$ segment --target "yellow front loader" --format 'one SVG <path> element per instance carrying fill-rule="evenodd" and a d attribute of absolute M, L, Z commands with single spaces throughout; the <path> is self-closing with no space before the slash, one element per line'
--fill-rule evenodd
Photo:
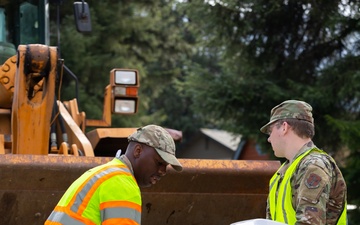
<path fill-rule="evenodd" d="M 122 75 L 137 74 L 137 71 L 115 69 L 110 72 L 110 84 L 105 88 L 103 120 L 86 120 L 85 112 L 79 113 L 76 106 L 76 99 L 65 103 L 54 100 L 56 75 L 61 75 L 62 65 L 55 48 L 44 45 L 20 45 L 16 56 L 12 57 L 1 66 L 0 85 L 1 98 L 0 121 L 0 183 L 0 224 L 9 224 L 14 225 L 27 224 L 38 225 L 43 224 L 61 196 L 70 184 L 87 169 L 111 160 L 117 149 L 126 149 L 128 136 L 136 128 L 97 128 L 85 134 L 84 130 L 87 124 L 109 127 L 111 111 L 129 110 L 127 96 L 120 94 L 118 89 L 129 88 L 123 84 L 116 84 Z M 143 225 L 172 224 L 207 224 L 227 224 L 247 219 L 265 217 L 265 208 L 269 179 L 279 166 L 279 162 L 275 161 L 208 160 L 180 159 L 185 171 L 177 173 L 170 168 L 167 177 L 152 188 L 143 189 Z M 68 137 L 66 142 L 60 128 L 56 133 L 57 145 L 51 145 L 51 126 L 58 121 L 58 117 L 62 117 L 66 133 Z M 93 151 L 101 141 L 103 146 L 99 149 L 107 149 L 105 156 L 101 154 L 101 150 Z M 169 130 L 175 140 L 180 137 L 179 132 Z M 53 116 L 54 103 L 58 109 L 58 113 Z"/>
<path fill-rule="evenodd" d="M 79 112 L 76 99 L 64 102 L 55 99 L 56 95 L 56 78 L 62 76 L 63 60 L 58 58 L 57 47 L 35 44 L 19 45 L 17 54 L 9 59 L 1 66 L 0 83 L 0 122 L 0 153 L 22 154 L 51 155 L 100 156 L 113 156 L 119 148 L 126 149 L 127 143 L 126 137 L 133 132 L 136 128 L 118 128 L 96 129 L 85 135 L 86 126 L 111 127 L 111 113 L 132 114 L 136 112 L 137 98 L 137 90 L 139 86 L 139 78 L 137 70 L 119 69 L 113 69 L 110 73 L 110 84 L 105 88 L 103 116 L 101 120 L 87 119 L 85 112 Z M 112 146 L 101 147 L 97 146 L 103 138 L 115 138 L 117 142 Z"/>
<path fill-rule="evenodd" d="M 137 70 L 116 68 L 109 71 L 109 82 L 104 91 L 103 115 L 100 120 L 86 119 L 86 112 L 79 112 L 76 98 L 69 101 L 63 101 L 57 97 L 65 67 L 64 60 L 60 58 L 57 47 L 46 44 L 18 44 L 14 51 L 10 45 L 2 43 L 0 35 L 0 56 L 8 55 L 0 66 L 0 225 L 42 225 L 51 212 L 62 195 L 74 180 L 91 167 L 107 162 L 112 159 L 118 149 L 126 150 L 127 138 L 136 128 L 111 128 L 111 117 L 112 113 L 129 114 L 136 113 L 138 101 L 139 75 Z M 195 225 L 209 225 L 230 224 L 238 221 L 256 218 L 264 218 L 269 179 L 281 164 L 277 161 L 206 160 L 196 159 L 180 159 L 185 169 L 179 174 L 170 167 L 166 177 L 153 187 L 142 190 L 143 203 L 142 225 L 170 224 L 177 225 L 191 224 Z M 0 0 L 0 16 L 2 8 L 14 10 L 13 3 L 28 10 L 36 6 L 45 9 L 46 0 L 20 1 Z M 181 139 L 181 131 L 167 129 L 175 140 Z M 86 133 L 87 127 L 94 127 L 94 129 Z M 77 7 L 83 4 L 77 3 Z"/>

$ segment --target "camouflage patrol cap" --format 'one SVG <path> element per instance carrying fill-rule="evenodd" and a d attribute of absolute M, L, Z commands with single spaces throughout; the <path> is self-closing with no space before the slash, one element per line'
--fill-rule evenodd
<path fill-rule="evenodd" d="M 148 125 L 137 129 L 137 131 L 132 134 L 128 137 L 128 141 L 132 141 L 139 142 L 154 148 L 164 161 L 168 163 L 177 171 L 182 171 L 182 166 L 175 156 L 175 144 L 173 139 L 169 133 L 163 128 L 159 126 L 155 125 Z"/>
<path fill-rule="evenodd" d="M 261 132 L 266 133 L 267 133 L 268 127 L 273 123 L 278 120 L 283 119 L 292 118 L 300 120 L 303 120 L 311 123 L 314 124 L 314 120 L 312 116 L 312 106 L 307 103 L 303 101 L 295 100 L 287 100 L 276 106 L 271 110 L 270 119 L 270 121 L 260 129 Z"/>

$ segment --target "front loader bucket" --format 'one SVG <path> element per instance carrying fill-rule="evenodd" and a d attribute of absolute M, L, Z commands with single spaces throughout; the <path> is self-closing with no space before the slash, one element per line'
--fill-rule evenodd
<path fill-rule="evenodd" d="M 31 155 L 16 155 L 6 154 L 0 156 L 0 225 L 22 225 L 26 224 L 33 225 L 43 225 L 45 221 L 67 188 L 78 176 L 91 167 L 107 162 L 111 158 L 78 157 Z"/>
<path fill-rule="evenodd" d="M 234 160 L 200 160 L 191 159 L 180 161 L 185 168 L 181 173 L 171 170 L 168 173 L 160 182 L 151 188 L 142 190 L 143 200 L 142 225 L 168 224 L 175 225 L 228 225 L 235 222 L 255 218 L 265 218 L 266 212 L 266 203 L 269 181 L 280 165 L 280 161 L 256 161 Z"/>
<path fill-rule="evenodd" d="M 255 218 L 264 218 L 269 179 L 281 164 L 277 161 L 249 161 L 227 160 L 200 160 L 180 159 L 184 169 L 180 174 L 170 167 L 166 176 L 157 184 L 150 188 L 142 189 L 143 202 L 142 225 L 160 225 L 164 224 L 181 225 L 187 224 L 208 225 L 228 224 L 238 221 Z M 46 156 L 38 155 L 13 155 L 8 154 L 0 156 L 0 224 L 23 225 L 23 224 L 42 225 L 70 184 L 84 172 L 90 168 L 110 161 L 113 158 L 105 157 Z"/>

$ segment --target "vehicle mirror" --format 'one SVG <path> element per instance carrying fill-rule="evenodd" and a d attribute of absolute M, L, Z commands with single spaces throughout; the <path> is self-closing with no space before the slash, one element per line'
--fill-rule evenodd
<path fill-rule="evenodd" d="M 90 14 L 89 6 L 88 6 L 87 2 L 81 1 L 83 2 L 74 2 L 74 14 L 76 27 L 78 31 L 79 32 L 84 33 L 88 33 L 92 31 L 91 21 Z"/>

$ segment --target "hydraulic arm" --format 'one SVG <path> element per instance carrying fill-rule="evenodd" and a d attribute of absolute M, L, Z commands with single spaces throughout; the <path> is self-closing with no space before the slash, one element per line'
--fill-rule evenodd
<path fill-rule="evenodd" d="M 55 92 L 55 83 L 57 71 L 58 56 L 56 47 L 51 47 L 43 45 L 32 44 L 30 45 L 20 45 L 18 49 L 17 68 L 15 78 L 14 95 L 12 109 L 12 152 L 16 154 L 48 154 L 49 144 L 49 132 Z M 20 121 L 28 121 L 25 123 Z M 28 134 L 35 134 L 30 136 Z"/>

